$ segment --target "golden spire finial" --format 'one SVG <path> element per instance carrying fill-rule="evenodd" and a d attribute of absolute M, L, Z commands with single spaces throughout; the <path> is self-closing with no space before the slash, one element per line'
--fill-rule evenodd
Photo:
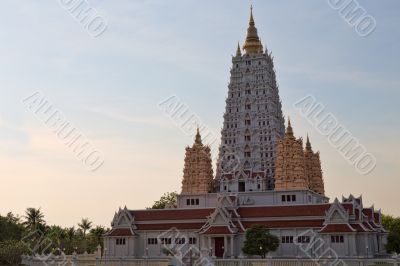
<path fill-rule="evenodd" d="M 288 125 L 286 131 L 286 136 L 290 138 L 294 138 L 293 130 L 291 125 L 290 118 L 289 116 L 288 118 Z"/>
<path fill-rule="evenodd" d="M 242 54 L 241 55 L 241 50 L 240 45 L 238 40 L 237 52 L 236 50 L 236 56 L 241 56 Z"/>
<path fill-rule="evenodd" d="M 252 13 L 253 7 L 254 6 L 250 5 L 250 9 L 251 13 L 250 11 L 250 17 L 249 24 L 250 26 L 254 26 L 255 24 L 253 16 L 253 11 Z"/>
<path fill-rule="evenodd" d="M 260 47 L 262 46 L 258 36 L 257 29 L 255 26 L 255 24 L 252 9 L 253 11 L 253 8 L 251 4 L 250 11 L 250 16 L 249 25 L 247 30 L 247 34 L 245 42 L 243 46 L 243 49 L 249 54 L 256 54 L 260 52 Z"/>

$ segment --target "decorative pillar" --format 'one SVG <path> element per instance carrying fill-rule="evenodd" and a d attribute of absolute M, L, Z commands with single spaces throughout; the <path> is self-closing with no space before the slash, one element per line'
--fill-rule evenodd
<path fill-rule="evenodd" d="M 230 239 L 231 240 L 230 243 L 231 241 L 230 246 L 231 254 L 231 258 L 234 258 L 234 236 L 232 235 Z"/>
<path fill-rule="evenodd" d="M 213 257 L 213 250 L 211 244 L 212 244 L 211 241 L 211 236 L 207 236 L 208 238 L 208 248 L 210 252 L 211 250 L 211 252 L 210 256 Z"/>
<path fill-rule="evenodd" d="M 227 236 L 224 236 L 224 246 L 223 251 L 224 249 L 223 258 L 225 258 L 226 257 L 228 244 L 227 240 Z"/>

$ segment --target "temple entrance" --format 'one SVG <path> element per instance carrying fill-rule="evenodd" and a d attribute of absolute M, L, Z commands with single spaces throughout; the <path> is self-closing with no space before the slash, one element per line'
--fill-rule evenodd
<path fill-rule="evenodd" d="M 216 237 L 215 239 L 214 237 L 215 245 L 215 256 L 218 258 L 222 258 L 224 254 L 224 238 L 222 237 Z"/>

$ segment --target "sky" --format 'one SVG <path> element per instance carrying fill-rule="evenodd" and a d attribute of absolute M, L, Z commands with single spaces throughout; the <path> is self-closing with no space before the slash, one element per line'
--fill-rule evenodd
<path fill-rule="evenodd" d="M 91 36 L 69 11 L 62 6 L 63 1 L 33 1 L 5 0 L 0 11 L 0 185 L 0 215 L 11 211 L 22 216 L 27 207 L 41 208 L 48 223 L 71 227 L 86 217 L 98 224 L 109 226 L 115 211 L 124 206 L 134 210 L 148 207 L 165 192 L 180 191 L 185 147 L 193 143 L 193 136 L 158 105 L 170 97 L 178 99 L 219 141 L 232 56 L 235 52 L 238 40 L 243 45 L 249 17 L 249 1 L 241 0 L 202 1 L 186 0 L 87 1 L 107 24 L 107 28 L 97 37 Z M 304 138 L 308 132 L 314 150 L 320 151 L 327 195 L 331 200 L 352 194 L 362 195 L 365 206 L 373 205 L 384 213 L 400 216 L 399 202 L 400 170 L 399 76 L 400 2 L 396 0 L 378 1 L 366 0 L 357 2 L 376 22 L 376 29 L 366 37 L 360 36 L 327 1 L 269 1 L 253 0 L 252 4 L 256 26 L 263 43 L 272 52 L 285 117 L 290 116 L 295 135 Z M 375 169 L 367 175 L 360 174 L 299 111 L 293 104 L 308 95 L 315 97 L 377 160 Z M 92 172 L 23 101 L 38 92 L 45 98 L 102 154 L 105 163 Z"/>

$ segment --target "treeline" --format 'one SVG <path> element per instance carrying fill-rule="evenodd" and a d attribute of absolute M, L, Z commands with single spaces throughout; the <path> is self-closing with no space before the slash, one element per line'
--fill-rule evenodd
<path fill-rule="evenodd" d="M 85 252 L 92 253 L 96 251 L 99 244 L 103 252 L 103 234 L 108 230 L 102 226 L 94 226 L 93 223 L 86 218 L 82 219 L 76 226 L 64 228 L 57 225 L 48 225 L 45 220 L 45 216 L 40 209 L 28 208 L 23 216 L 17 216 L 10 212 L 5 216 L 0 216 L 0 265 L 15 265 L 20 263 L 21 259 L 21 255 L 26 254 L 30 255 L 35 254 L 53 254 L 58 255 L 62 253 L 69 255 L 74 253 L 81 254 Z"/>
<path fill-rule="evenodd" d="M 395 217 L 388 215 L 383 215 L 382 222 L 384 228 L 389 232 L 386 246 L 385 247 L 387 251 L 387 252 L 400 254 L 400 217 Z"/>

